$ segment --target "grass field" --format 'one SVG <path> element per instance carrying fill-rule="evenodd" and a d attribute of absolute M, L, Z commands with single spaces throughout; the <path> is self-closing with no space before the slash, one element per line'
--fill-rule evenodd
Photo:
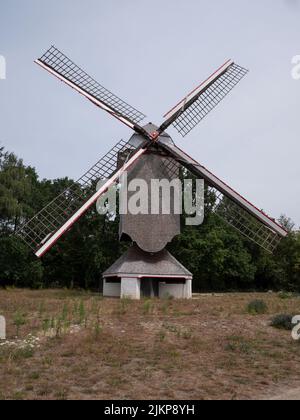
<path fill-rule="evenodd" d="M 104 299 L 96 294 L 63 290 L 35 291 L 9 289 L 0 291 L 0 314 L 7 318 L 7 342 L 0 341 L 0 399 L 219 399 L 239 399 L 270 398 L 284 390 L 300 385 L 300 343 L 292 340 L 290 332 L 270 327 L 270 321 L 273 316 L 280 313 L 300 314 L 300 298 L 286 296 L 286 300 L 276 294 L 249 294 L 197 295 L 192 301 L 156 300 L 139 301 Z M 251 315 L 247 310 L 248 303 L 255 299 L 263 299 L 267 305 L 267 313 L 259 315 Z"/>

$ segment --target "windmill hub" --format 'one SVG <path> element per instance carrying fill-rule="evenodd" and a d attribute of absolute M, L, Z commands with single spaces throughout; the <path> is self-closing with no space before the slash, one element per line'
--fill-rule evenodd
<path fill-rule="evenodd" d="M 41 257 L 53 247 L 57 242 L 98 200 L 111 186 L 120 181 L 125 171 L 130 179 L 141 178 L 148 183 L 153 179 L 167 178 L 171 180 L 177 176 L 181 167 L 190 171 L 193 175 L 205 180 L 207 189 L 212 199 L 211 211 L 250 240 L 270 252 L 274 251 L 279 241 L 288 234 L 276 221 L 268 216 L 235 191 L 178 147 L 166 132 L 171 125 L 184 137 L 194 128 L 219 104 L 248 72 L 230 59 L 167 113 L 164 122 L 158 127 L 151 123 L 144 126 L 139 125 L 145 115 L 103 87 L 53 45 L 36 63 L 97 106 L 133 130 L 134 134 L 128 142 L 122 140 L 78 180 L 30 220 L 25 222 L 16 233 L 34 252 L 37 257 Z M 179 298 L 192 298 L 192 274 L 164 248 L 176 236 L 180 234 L 180 217 L 174 212 L 170 214 L 146 215 L 121 215 L 120 226 L 120 240 L 130 241 L 131 245 L 126 253 L 104 272 L 104 295 L 127 297 L 138 299 L 142 296 L 164 296 L 169 295 Z M 94 192 L 91 187 L 101 179 L 107 180 L 101 188 Z"/>

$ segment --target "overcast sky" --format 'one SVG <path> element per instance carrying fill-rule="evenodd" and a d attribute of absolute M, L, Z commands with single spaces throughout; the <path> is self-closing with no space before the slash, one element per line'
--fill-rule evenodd
<path fill-rule="evenodd" d="M 182 139 L 173 128 L 169 131 L 176 143 L 214 173 L 273 217 L 286 213 L 300 226 L 300 81 L 292 79 L 292 57 L 300 54 L 300 2 L 295 0 L 61 0 L 0 0 L 0 54 L 7 59 L 7 80 L 0 80 L 0 144 L 22 157 L 26 163 L 35 167 L 42 178 L 55 178 L 67 176 L 76 179 L 119 140 L 129 138 L 131 131 L 51 76 L 32 62 L 52 44 L 56 45 L 102 84 L 148 116 L 148 122 L 161 123 L 163 114 L 230 57 L 250 70 L 249 74 L 219 106 L 186 138 Z"/>

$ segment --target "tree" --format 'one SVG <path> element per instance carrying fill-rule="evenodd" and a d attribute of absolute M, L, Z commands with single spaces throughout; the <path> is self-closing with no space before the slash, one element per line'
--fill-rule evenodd
<path fill-rule="evenodd" d="M 31 286 L 35 287 L 41 282 L 43 273 L 41 262 L 34 260 L 27 247 L 18 239 L 10 236 L 17 229 L 21 222 L 32 216 L 34 211 L 31 205 L 32 200 L 33 186 L 37 181 L 37 174 L 33 168 L 24 166 L 23 161 L 19 159 L 12 153 L 5 152 L 3 146 L 0 149 L 0 284 L 12 284 L 18 286 Z"/>
<path fill-rule="evenodd" d="M 2 237 L 0 239 L 0 286 L 4 286 L 9 285 L 19 287 L 40 288 L 43 284 L 43 267 L 40 261 L 33 256 L 31 250 L 17 238 L 12 236 L 8 237 Z"/>
<path fill-rule="evenodd" d="M 3 146 L 0 150 L 0 232 L 15 232 L 21 222 L 33 214 L 31 203 L 33 184 L 37 179 L 37 175 L 34 169 L 30 167 L 25 167 L 22 160 L 18 159 L 15 154 L 6 152 L 4 152 Z"/>
<path fill-rule="evenodd" d="M 14 285 L 18 287 L 47 287 L 53 285 L 64 287 L 76 287 L 98 289 L 102 274 L 131 244 L 120 243 L 118 239 L 119 217 L 113 222 L 109 217 L 99 215 L 94 207 L 77 223 L 71 229 L 42 260 L 37 260 L 33 254 L 21 240 L 11 234 L 24 222 L 30 218 L 74 182 L 67 178 L 52 180 L 40 180 L 34 168 L 24 165 L 22 160 L 0 148 L 0 285 Z M 268 253 L 242 237 L 238 232 L 220 219 L 213 211 L 216 201 L 216 195 L 206 187 L 205 196 L 205 219 L 203 225 L 197 227 L 185 226 L 185 214 L 182 218 L 182 234 L 173 240 L 168 249 L 194 274 L 194 287 L 196 291 L 261 290 L 285 290 L 300 291 L 300 233 L 295 231 L 293 222 L 287 216 L 281 216 L 279 221 L 290 233 L 280 244 L 274 255 Z M 181 179 L 192 177 L 186 170 L 181 173 Z"/>
<path fill-rule="evenodd" d="M 181 235 L 175 239 L 169 247 L 170 251 L 193 273 L 194 279 L 194 288 L 198 291 L 206 291 L 223 290 L 245 288 L 251 288 L 254 279 L 256 268 L 253 264 L 251 255 L 243 245 L 243 240 L 237 232 L 212 213 L 207 212 L 204 224 L 198 228 L 184 227 Z"/>

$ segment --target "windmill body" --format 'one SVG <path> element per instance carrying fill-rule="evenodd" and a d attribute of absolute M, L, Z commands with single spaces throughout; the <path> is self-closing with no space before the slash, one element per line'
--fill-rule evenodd
<path fill-rule="evenodd" d="M 131 169 L 127 173 L 127 183 L 137 180 L 143 180 L 147 185 L 147 197 L 144 198 L 147 205 L 142 214 L 134 214 L 130 211 L 127 211 L 125 215 L 120 215 L 120 240 L 126 240 L 126 238 L 135 243 L 145 252 L 154 253 L 161 251 L 172 241 L 174 237 L 180 234 L 180 214 L 176 214 L 174 205 L 181 197 L 175 197 L 175 192 L 173 188 L 170 192 L 170 212 L 163 214 L 162 207 L 163 191 L 160 189 L 160 196 L 156 197 L 159 207 L 159 214 L 152 214 L 152 208 L 154 203 L 152 203 L 152 181 L 165 179 L 169 182 L 179 179 L 179 166 L 173 158 L 159 147 L 157 142 L 153 147 L 149 147 L 147 151 Z M 129 142 L 133 146 L 137 147 L 143 143 L 143 138 L 139 135 L 133 135 Z M 127 191 L 126 195 L 127 203 L 125 203 L 127 210 L 128 208 L 128 203 L 135 193 L 135 191 Z M 170 136 L 164 135 L 164 137 L 160 136 L 158 140 L 172 143 Z M 144 129 L 155 131 L 156 127 L 149 123 Z M 173 165 L 170 165 L 170 159 L 174 161 Z"/>
<path fill-rule="evenodd" d="M 217 106 L 246 75 L 248 71 L 229 60 L 167 113 L 164 121 L 159 127 L 150 123 L 145 126 L 140 125 L 145 115 L 106 89 L 55 47 L 53 45 L 36 63 L 51 74 L 134 131 L 129 141 L 120 141 L 76 182 L 58 196 L 30 220 L 26 220 L 16 233 L 34 252 L 39 258 L 49 251 L 96 202 L 113 185 L 120 182 L 126 173 L 129 179 L 142 179 L 149 187 L 153 179 L 167 179 L 171 181 L 177 178 L 180 168 L 187 170 L 197 177 L 205 181 L 207 189 L 214 198 L 211 211 L 249 240 L 269 252 L 273 252 L 282 238 L 286 237 L 287 233 L 284 228 L 207 169 L 178 147 L 167 133 L 167 129 L 172 125 L 184 137 L 194 128 Z M 143 296 L 162 296 L 169 295 L 179 298 L 192 298 L 192 274 L 166 250 L 166 246 L 176 236 L 180 234 L 180 215 L 175 211 L 175 205 L 168 214 L 158 213 L 147 213 L 122 214 L 120 222 L 120 240 L 129 240 L 133 246 L 104 273 L 104 294 L 108 296 L 125 296 L 137 299 Z M 94 187 L 100 180 L 105 180 L 103 186 L 95 192 Z M 174 196 L 172 202 L 181 199 Z M 131 198 L 129 190 L 126 200 Z M 148 200 L 150 195 L 148 187 Z"/>
<path fill-rule="evenodd" d="M 158 198 L 160 210 L 158 214 L 151 214 L 152 201 L 151 188 L 151 181 L 164 179 L 170 182 L 179 178 L 179 165 L 171 155 L 159 147 L 159 143 L 172 145 L 173 141 L 165 132 L 158 140 L 139 160 L 127 173 L 127 184 L 136 179 L 145 181 L 147 185 L 147 199 L 148 207 L 144 213 L 134 214 L 130 212 L 120 216 L 120 240 L 132 243 L 131 248 L 104 273 L 103 295 L 110 297 L 128 297 L 136 299 L 143 297 L 161 297 L 170 296 L 183 299 L 192 297 L 192 274 L 165 249 L 168 244 L 181 233 L 181 219 L 180 214 L 175 212 L 175 203 L 182 198 L 177 196 L 174 190 L 170 190 L 170 213 L 163 214 L 162 207 L 163 191 Z M 135 147 L 139 147 L 143 142 L 143 137 L 138 134 L 134 134 L 128 143 Z M 159 128 L 150 123 L 143 128 L 150 134 Z M 135 192 L 126 191 L 126 208 Z"/>

